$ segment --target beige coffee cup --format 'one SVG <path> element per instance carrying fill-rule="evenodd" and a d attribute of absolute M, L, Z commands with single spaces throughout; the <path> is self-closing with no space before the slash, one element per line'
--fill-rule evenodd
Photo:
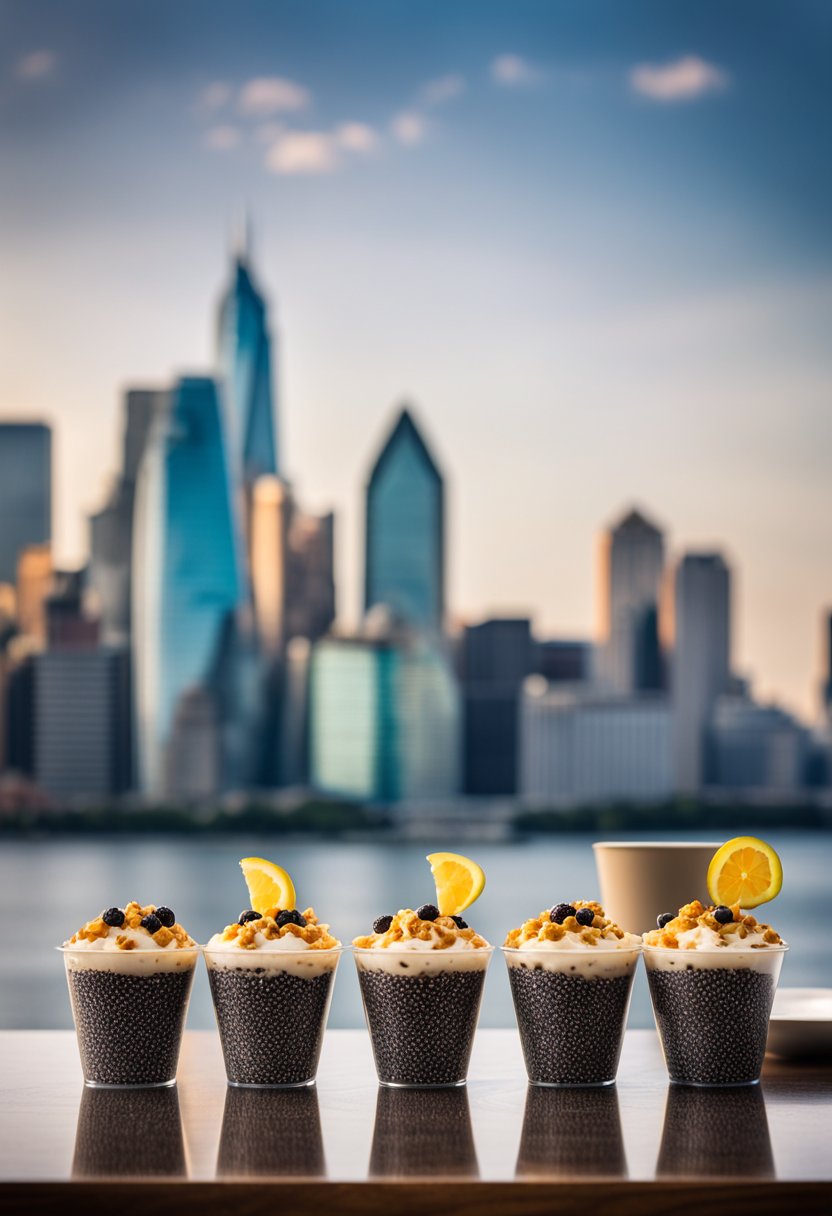
<path fill-rule="evenodd" d="M 722 843 L 613 841 L 593 843 L 593 847 L 603 906 L 607 915 L 627 931 L 641 933 L 656 927 L 656 917 L 663 912 L 675 912 L 684 904 L 696 899 L 708 904 L 707 873 L 709 862 Z"/>

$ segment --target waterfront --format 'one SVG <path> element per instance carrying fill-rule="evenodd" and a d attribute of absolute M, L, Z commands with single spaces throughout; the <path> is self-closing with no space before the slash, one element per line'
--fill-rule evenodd
<path fill-rule="evenodd" d="M 253 853 L 279 860 L 293 875 L 301 906 L 311 905 L 345 943 L 369 928 L 375 916 L 434 898 L 432 883 L 422 844 L 269 840 L 243 835 L 202 838 L 5 840 L 0 849 L 0 913 L 4 929 L 0 943 L 3 984 L 0 988 L 0 1028 L 61 1028 L 72 1026 L 61 957 L 52 949 L 84 921 L 107 906 L 131 900 L 170 904 L 191 934 L 202 942 L 240 912 L 248 900 L 237 861 Z M 489 883 L 470 920 L 490 940 L 499 945 L 507 929 L 555 901 L 599 896 L 591 845 L 598 835 L 577 834 L 504 844 L 458 845 L 484 865 Z M 759 912 L 792 944 L 780 981 L 786 986 L 832 986 L 832 944 L 823 926 L 832 864 L 832 832 L 779 832 L 766 834 L 782 857 L 785 877 L 782 895 Z M 495 957 L 486 987 L 481 1024 L 493 1027 L 513 1025 L 513 1012 L 502 958 Z M 330 1025 L 356 1028 L 363 1020 L 352 960 L 345 956 L 335 990 Z M 199 968 L 188 1023 L 194 1029 L 214 1026 L 206 976 Z M 639 973 L 629 1023 L 637 1028 L 652 1024 L 644 976 Z M 718 839 L 719 832 L 686 833 L 688 839 Z M 650 838 L 674 838 L 666 832 Z"/>

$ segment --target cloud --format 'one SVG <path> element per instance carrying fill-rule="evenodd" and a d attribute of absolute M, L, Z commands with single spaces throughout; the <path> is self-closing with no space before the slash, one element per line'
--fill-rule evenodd
<path fill-rule="evenodd" d="M 16 75 L 21 79 L 40 79 L 49 75 L 54 69 L 56 65 L 56 56 L 51 50 L 40 49 L 28 53 L 20 58 L 16 66 Z"/>
<path fill-rule="evenodd" d="M 339 146 L 347 151 L 367 154 L 373 152 L 378 145 L 379 139 L 377 132 L 369 125 L 359 122 L 352 121 L 341 124 L 335 131 L 335 138 Z"/>
<path fill-rule="evenodd" d="M 336 141 L 333 135 L 327 132 L 305 131 L 286 131 L 280 135 L 267 152 L 265 163 L 268 170 L 273 173 L 283 175 L 325 174 L 333 172 L 339 167 L 339 160 Z"/>
<path fill-rule="evenodd" d="M 505 53 L 494 58 L 490 66 L 491 77 L 494 82 L 505 87 L 526 87 L 536 84 L 541 78 L 541 72 L 525 59 L 517 54 Z"/>
<path fill-rule="evenodd" d="M 708 94 L 723 91 L 730 83 L 727 73 L 714 65 L 696 56 L 688 55 L 662 65 L 648 64 L 637 65 L 631 70 L 629 78 L 631 88 L 637 93 L 657 102 L 663 103 L 694 100 Z"/>
<path fill-rule="evenodd" d="M 238 127 L 228 124 L 223 124 L 207 129 L 203 136 L 203 143 L 205 147 L 218 151 L 229 151 L 237 147 L 241 140 L 241 133 Z"/>
<path fill-rule="evenodd" d="M 427 122 L 423 115 L 414 110 L 406 110 L 395 115 L 390 125 L 395 138 L 402 144 L 409 146 L 414 146 L 423 142 L 427 134 Z"/>
<path fill-rule="evenodd" d="M 422 90 L 422 97 L 426 105 L 433 106 L 442 105 L 452 100 L 464 92 L 466 86 L 464 78 L 458 74 L 447 74 L 426 83 Z"/>
<path fill-rule="evenodd" d="M 279 77 L 258 77 L 250 80 L 241 87 L 238 104 L 241 112 L 248 115 L 265 117 L 275 113 L 301 110 L 310 103 L 310 93 L 305 87 L 285 78 Z"/>
<path fill-rule="evenodd" d="M 227 83 L 220 81 L 214 81 L 201 90 L 197 98 L 195 109 L 199 112 L 207 115 L 215 112 L 227 104 L 232 94 L 232 89 Z"/>

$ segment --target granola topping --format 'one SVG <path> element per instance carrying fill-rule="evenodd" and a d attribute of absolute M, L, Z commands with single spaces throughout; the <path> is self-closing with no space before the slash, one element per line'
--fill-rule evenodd
<path fill-rule="evenodd" d="M 581 925 L 574 915 L 566 916 L 562 923 L 553 922 L 548 908 L 537 916 L 526 921 L 519 927 L 509 931 L 504 943 L 504 947 L 521 950 L 543 949 L 548 950 L 634 949 L 642 943 L 640 936 L 624 931 L 607 917 L 601 905 L 594 901 L 574 900 L 571 905 L 577 914 L 582 909 L 588 909 L 594 913 L 592 923 L 588 925 Z"/>
<path fill-rule="evenodd" d="M 264 950 L 268 951 L 285 950 L 331 950 L 339 947 L 341 943 L 330 933 L 328 924 L 319 923 L 313 909 L 308 907 L 302 914 L 307 923 L 304 927 L 290 922 L 278 927 L 277 920 L 280 908 L 271 908 L 260 918 L 248 920 L 242 925 L 237 922 L 227 925 L 223 931 L 214 935 L 209 942 L 207 948 L 213 950 Z"/>
<path fill-rule="evenodd" d="M 172 950 L 195 947 L 195 943 L 180 923 L 175 923 L 169 927 L 162 925 L 154 934 L 142 925 L 142 920 L 156 911 L 156 905 L 143 906 L 136 902 L 131 902 L 124 907 L 124 921 L 122 926 L 107 925 L 102 916 L 95 917 L 79 929 L 63 946 L 83 950 L 116 950 L 120 951 L 143 950 Z"/>
<path fill-rule="evenodd" d="M 491 945 L 471 928 L 460 928 L 450 916 L 439 916 L 432 920 L 421 919 L 413 909 L 401 909 L 392 918 L 389 928 L 383 933 L 375 933 L 355 938 L 353 944 L 356 948 L 398 951 L 450 951 L 488 949 Z"/>
<path fill-rule="evenodd" d="M 763 949 L 784 944 L 778 933 L 768 925 L 760 923 L 751 915 L 743 913 L 738 903 L 731 907 L 732 919 L 724 923 L 713 916 L 717 905 L 704 906 L 700 901 L 693 901 L 680 909 L 677 915 L 660 929 L 653 930 L 644 936 L 645 946 L 667 949 L 695 950 L 730 949 L 736 950 Z"/>

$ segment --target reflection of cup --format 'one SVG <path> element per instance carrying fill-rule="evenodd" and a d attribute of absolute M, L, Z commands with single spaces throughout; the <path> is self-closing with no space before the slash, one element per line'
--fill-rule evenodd
<path fill-rule="evenodd" d="M 707 871 L 714 852 L 720 847 L 720 843 L 678 842 L 597 842 L 593 847 L 601 894 L 601 901 L 608 916 L 628 932 L 642 933 L 656 927 L 657 916 L 666 912 L 675 912 L 682 906 L 698 898 L 708 904 Z"/>
<path fill-rule="evenodd" d="M 465 1083 L 482 996 L 485 974 L 493 951 L 492 947 L 465 951 L 411 951 L 388 949 L 358 949 L 354 951 L 360 986 L 379 1082 L 383 1085 L 425 1087 L 461 1085 Z"/>
<path fill-rule="evenodd" d="M 245 1088 L 229 1086 L 227 1090 L 217 1165 L 217 1176 L 269 1175 L 303 1177 L 323 1177 L 326 1171 L 317 1094 L 314 1088 L 277 1089 L 273 1088 Z"/>
<path fill-rule="evenodd" d="M 635 971 L 641 949 L 638 943 L 635 949 L 604 949 L 600 947 L 568 950 L 504 948 L 520 1037 L 529 1081 L 537 1085 L 609 1085 L 615 1081 Z"/>
<path fill-rule="evenodd" d="M 546 1088 L 530 1085 L 527 1092 L 523 1129 L 516 1167 L 517 1176 L 577 1175 L 627 1177 L 627 1166 L 621 1128 L 618 1097 L 615 1087 L 578 1089 Z"/>
<path fill-rule="evenodd" d="M 670 1080 L 681 1084 L 735 1086 L 758 1082 L 765 1052 L 769 1018 L 783 957 L 788 948 L 785 944 L 752 949 L 685 950 L 644 946 L 643 951 L 656 1023 Z"/>
<path fill-rule="evenodd" d="M 478 1176 L 478 1165 L 473 1137 L 467 1093 L 464 1089 L 427 1090 L 380 1087 L 378 1091 L 374 1132 L 369 1172 L 371 1176 Z"/>
<path fill-rule="evenodd" d="M 341 947 L 328 950 L 205 949 L 204 953 L 229 1084 L 286 1087 L 310 1085 L 314 1083 Z"/>
<path fill-rule="evenodd" d="M 62 948 L 83 1071 L 87 1085 L 130 1086 L 170 1085 L 174 1082 L 198 949 L 152 950 L 90 950 Z"/>
<path fill-rule="evenodd" d="M 763 1178 L 776 1176 L 762 1090 L 758 1087 L 727 1088 L 717 1090 L 675 1085 L 668 1088 L 663 1132 L 656 1175 L 667 1176 L 715 1177 L 735 1176 Z"/>
<path fill-rule="evenodd" d="M 173 1086 L 160 1088 L 84 1087 L 78 1118 L 72 1173 L 74 1177 L 117 1176 L 158 1176 L 181 1177 L 187 1173 L 177 1090 Z"/>

